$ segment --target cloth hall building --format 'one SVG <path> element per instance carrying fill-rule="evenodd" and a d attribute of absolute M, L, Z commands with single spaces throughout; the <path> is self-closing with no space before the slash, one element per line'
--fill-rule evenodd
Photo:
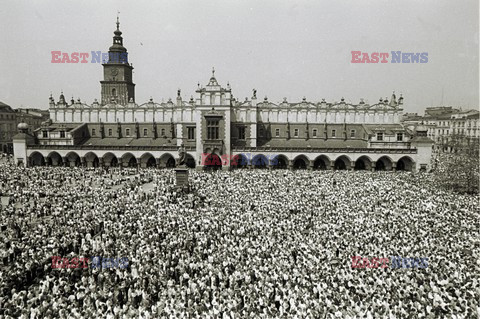
<path fill-rule="evenodd" d="M 405 128 L 399 123 L 403 110 L 403 97 L 397 98 L 393 93 L 390 99 L 380 99 L 375 105 L 361 101 L 357 104 L 349 104 L 342 98 L 340 102 L 329 103 L 324 100 L 314 103 L 306 99 L 296 102 L 284 100 L 280 103 L 274 103 L 266 98 L 257 98 L 257 91 L 253 90 L 251 98 L 240 101 L 234 98 L 229 84 L 223 86 L 218 83 L 213 70 L 209 81 L 204 86 L 198 85 L 195 97 L 183 101 L 179 89 L 175 100 L 159 103 L 152 99 L 142 104 L 136 104 L 132 65 L 125 59 L 108 59 L 103 63 L 104 77 L 101 83 L 101 102 L 96 100 L 90 105 L 78 100 L 67 101 L 62 93 L 56 102 L 51 95 L 49 101 L 50 119 L 32 134 L 28 132 L 28 126 L 23 123 L 18 125 L 19 132 L 14 138 L 14 156 L 19 165 L 33 166 L 38 165 L 149 167 L 173 167 L 179 165 L 179 151 L 184 148 L 187 166 L 202 169 L 212 165 L 226 170 L 237 167 L 295 168 L 314 169 L 419 170 L 429 169 L 431 156 L 432 142 L 426 135 L 426 129 L 418 126 L 414 132 Z M 118 21 L 109 53 L 127 57 Z"/>

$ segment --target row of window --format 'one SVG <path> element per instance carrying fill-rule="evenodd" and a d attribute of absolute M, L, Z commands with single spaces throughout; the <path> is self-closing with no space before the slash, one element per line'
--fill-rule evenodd
<path fill-rule="evenodd" d="M 48 138 L 48 131 L 42 131 L 42 137 L 44 138 Z M 65 138 L 66 136 L 66 135 L 65 131 L 61 131 L 59 132 L 60 134 L 60 138 Z"/>
<path fill-rule="evenodd" d="M 245 138 L 245 127 L 239 127 L 238 130 L 238 135 L 240 140 L 244 140 Z M 384 133 L 382 132 L 378 132 L 376 136 L 377 137 L 377 141 L 383 141 L 384 139 Z M 397 141 L 403 141 L 403 133 L 397 133 L 396 136 Z M 355 138 L 356 134 L 356 130 L 352 129 L 351 131 L 350 129 L 350 138 Z M 337 137 L 337 132 L 334 128 L 331 131 L 330 137 Z M 318 130 L 313 128 L 312 133 L 312 137 L 317 137 L 318 135 Z M 275 137 L 280 137 L 280 129 L 276 127 L 275 132 Z M 299 137 L 299 129 L 295 127 L 294 132 L 294 137 Z M 264 136 L 264 132 L 262 128 L 260 128 L 259 131 L 259 136 L 262 137 Z"/>
<path fill-rule="evenodd" d="M 239 139 L 245 139 L 245 127 L 239 127 L 238 132 L 239 130 Z M 318 130 L 313 128 L 312 133 L 312 137 L 317 137 L 318 135 Z M 356 130 L 352 129 L 351 131 L 350 129 L 350 137 L 353 138 L 356 136 Z M 294 137 L 299 137 L 299 129 L 295 128 L 293 133 Z M 280 129 L 276 127 L 275 132 L 275 137 L 280 137 Z M 331 129 L 331 137 L 336 137 L 336 133 L 337 133 L 335 129 Z M 259 130 L 259 136 L 262 137 L 264 136 L 264 131 L 261 127 Z"/>
<path fill-rule="evenodd" d="M 378 132 L 376 135 L 377 141 L 383 141 L 384 139 L 384 133 L 382 132 Z M 396 133 L 396 141 L 400 142 L 403 141 L 403 133 Z"/>
<path fill-rule="evenodd" d="M 457 126 L 460 127 L 465 127 L 465 122 L 453 122 L 453 127 Z M 470 127 L 473 125 L 475 128 L 477 125 L 477 121 L 467 121 L 467 126 Z"/>
<path fill-rule="evenodd" d="M 130 128 L 126 128 L 125 131 L 125 135 L 126 137 L 130 137 L 131 135 L 131 130 Z M 148 129 L 144 128 L 143 131 L 143 137 L 148 137 Z M 113 129 L 108 129 L 108 135 L 106 136 L 112 137 L 113 135 Z M 96 129 L 92 129 L 91 134 L 92 136 L 96 136 Z M 165 136 L 165 130 L 163 127 L 161 130 L 161 136 Z"/>
<path fill-rule="evenodd" d="M 207 139 L 214 140 L 219 138 L 219 120 L 215 121 L 207 121 Z M 195 139 L 195 127 L 187 127 L 187 137 L 190 141 Z M 238 138 L 241 140 L 245 140 L 245 127 L 238 127 Z M 384 141 L 384 133 L 379 131 L 376 135 L 377 141 Z M 397 133 L 396 136 L 397 141 L 403 141 L 403 133 Z M 125 132 L 125 136 L 130 137 L 131 129 L 126 127 Z M 352 129 L 350 132 L 350 137 L 354 138 L 356 134 L 356 130 Z M 330 137 L 336 137 L 337 133 L 335 129 L 332 129 Z M 299 129 L 295 128 L 294 131 L 294 137 L 299 137 Z M 312 136 L 317 137 L 318 129 L 312 129 Z M 278 127 L 275 131 L 275 137 L 280 137 L 280 130 Z M 143 136 L 146 137 L 148 136 L 148 129 L 144 128 L 143 131 Z M 264 136 L 264 132 L 261 127 L 258 134 L 262 137 Z M 113 129 L 108 129 L 108 136 L 113 136 Z M 65 131 L 60 131 L 60 138 L 65 138 Z M 46 138 L 48 137 L 48 132 L 43 130 L 43 137 Z M 165 130 L 163 127 L 161 130 L 161 136 L 165 136 Z M 92 129 L 92 136 L 96 136 L 96 129 Z M 447 132 L 448 135 L 448 129 Z"/>
<path fill-rule="evenodd" d="M 11 115 L 5 114 L 5 119 L 14 119 L 14 115 Z M 2 119 L 4 118 L 4 114 L 0 114 L 0 118 Z"/>

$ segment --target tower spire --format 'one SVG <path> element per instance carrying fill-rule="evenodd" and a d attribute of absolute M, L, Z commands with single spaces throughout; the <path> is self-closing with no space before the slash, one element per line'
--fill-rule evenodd
<path fill-rule="evenodd" d="M 127 51 L 125 47 L 123 46 L 123 42 L 122 33 L 119 28 L 120 23 L 119 20 L 119 11 L 117 14 L 116 29 L 114 32 L 113 40 L 113 44 L 109 49 L 109 53 L 125 53 L 125 57 L 120 61 L 123 63 L 127 63 L 127 58 L 126 53 Z M 121 59 L 117 59 L 118 62 Z"/>
<path fill-rule="evenodd" d="M 117 14 L 117 23 L 116 21 L 117 28 L 118 32 L 119 30 L 119 23 L 120 25 L 119 21 L 119 17 L 120 11 L 118 11 Z"/>

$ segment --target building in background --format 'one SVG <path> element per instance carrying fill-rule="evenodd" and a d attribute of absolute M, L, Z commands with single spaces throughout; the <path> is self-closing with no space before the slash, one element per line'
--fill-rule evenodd
<path fill-rule="evenodd" d="M 8 105 L 0 101 L 0 153 L 7 153 L 11 154 L 13 151 L 13 147 L 12 140 L 13 136 L 17 133 L 17 124 L 15 111 Z"/>
<path fill-rule="evenodd" d="M 402 120 L 403 124 L 408 128 L 414 130 L 419 124 L 427 128 L 427 136 L 434 141 L 434 153 L 445 152 L 453 152 L 469 150 L 478 152 L 480 141 L 480 114 L 478 110 L 463 110 L 459 108 L 449 107 L 430 107 L 425 110 L 425 114 L 421 116 L 415 113 L 404 116 Z"/>
<path fill-rule="evenodd" d="M 17 127 L 19 123 L 28 123 L 28 132 L 31 134 L 45 122 L 49 120 L 49 110 L 44 110 L 29 108 L 23 108 L 15 109 L 4 103 L 0 102 L 0 153 L 13 154 L 13 137 L 17 132 Z"/>
<path fill-rule="evenodd" d="M 29 131 L 32 133 L 37 129 L 41 127 L 43 122 L 47 122 L 50 118 L 50 114 L 48 110 L 43 110 L 32 108 L 20 108 L 13 110 L 16 112 L 16 116 L 17 124 L 22 123 L 26 123 L 29 127 Z"/>
<path fill-rule="evenodd" d="M 184 100 L 179 89 L 175 99 L 160 104 L 151 100 L 142 104 L 136 104 L 131 64 L 126 60 L 110 59 L 103 64 L 104 76 L 101 82 L 101 99 L 89 105 L 80 100 L 67 102 L 62 92 L 57 102 L 50 95 L 49 108 L 51 121 L 29 134 L 25 122 L 18 126 L 21 132 L 16 138 L 15 155 L 17 162 L 28 165 L 109 166 L 173 167 L 178 164 L 180 146 L 187 151 L 187 165 L 199 169 L 210 166 L 226 169 L 239 166 L 278 168 L 394 170 L 426 170 L 430 164 L 432 141 L 428 138 L 426 129 L 422 126 L 412 131 L 405 129 L 400 122 L 403 111 L 403 97 L 380 98 L 376 104 L 368 104 L 362 100 L 357 104 L 347 103 L 343 98 L 338 102 L 311 102 L 304 98 L 297 102 L 290 102 L 285 99 L 280 103 L 271 102 L 266 96 L 262 99 L 257 97 L 257 91 L 253 89 L 251 97 L 239 102 L 233 95 L 230 85 L 223 86 L 218 83 L 214 69 L 206 86 L 198 85 L 194 97 Z M 126 53 L 118 22 L 109 52 L 112 56 Z"/>

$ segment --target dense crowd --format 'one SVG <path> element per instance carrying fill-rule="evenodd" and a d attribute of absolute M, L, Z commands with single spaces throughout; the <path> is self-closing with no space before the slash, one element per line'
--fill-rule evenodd
<path fill-rule="evenodd" d="M 91 169 L 56 167 L 19 167 L 4 161 L 0 166 L 1 217 L 0 268 L 0 317 L 9 318 L 124 318 L 365 318 L 473 318 L 480 315 L 479 197 L 453 194 L 437 188 L 427 173 L 392 172 L 252 170 L 202 172 L 190 171 L 191 193 L 176 193 L 174 170 L 140 169 Z M 80 257 L 100 256 L 116 258 L 127 257 L 130 263 L 126 269 L 51 269 L 51 256 Z M 383 268 L 369 269 L 351 269 L 352 256 L 387 258 L 394 256 L 428 258 L 428 267 L 424 269 Z"/>

